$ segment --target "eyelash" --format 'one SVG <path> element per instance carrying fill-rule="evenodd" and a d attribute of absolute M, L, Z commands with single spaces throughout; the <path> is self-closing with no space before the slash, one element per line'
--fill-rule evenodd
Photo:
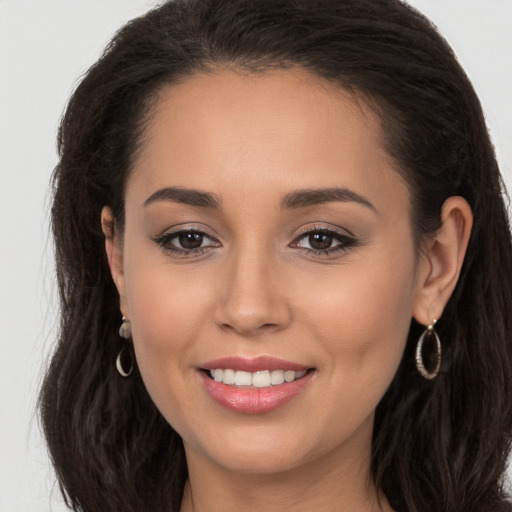
<path fill-rule="evenodd" d="M 290 246 L 295 247 L 310 255 L 325 256 L 329 256 L 339 252 L 345 252 L 359 245 L 359 242 L 354 235 L 323 227 L 315 226 L 312 228 L 307 228 L 301 232 Z M 299 242 L 313 235 L 320 235 L 327 236 L 332 238 L 332 242 L 336 241 L 339 243 L 333 247 L 330 247 L 326 249 L 317 249 L 298 246 Z"/>
<path fill-rule="evenodd" d="M 190 228 L 188 229 L 181 229 L 177 231 L 166 233 L 154 239 L 154 242 L 165 251 L 174 255 L 182 257 L 193 257 L 202 254 L 212 247 L 220 247 L 221 244 L 212 237 L 203 231 L 198 229 Z M 213 242 L 211 244 L 192 249 L 180 248 L 172 245 L 172 241 L 179 238 L 181 235 L 197 235 L 203 237 L 203 240 L 209 240 Z"/>
<path fill-rule="evenodd" d="M 301 232 L 289 246 L 293 248 L 296 248 L 309 255 L 328 256 L 341 251 L 345 252 L 354 247 L 359 246 L 359 241 L 351 234 L 344 233 L 323 227 L 308 228 Z M 167 252 L 180 257 L 193 257 L 198 256 L 213 248 L 222 246 L 217 240 L 203 231 L 197 229 L 189 228 L 167 233 L 153 239 L 157 245 Z M 173 240 L 177 239 L 182 235 L 194 235 L 203 237 L 202 243 L 206 240 L 210 240 L 211 244 L 190 249 L 177 247 L 171 243 Z M 337 245 L 323 249 L 315 249 L 311 247 L 300 247 L 299 243 L 314 235 L 320 235 L 332 238 L 332 242 L 337 241 Z"/>

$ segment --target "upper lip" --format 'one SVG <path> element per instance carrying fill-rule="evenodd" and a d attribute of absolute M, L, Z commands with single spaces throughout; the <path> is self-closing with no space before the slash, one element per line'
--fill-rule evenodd
<path fill-rule="evenodd" d="M 252 373 L 267 370 L 271 371 L 278 370 L 291 371 L 289 370 L 300 371 L 308 370 L 311 367 L 294 362 L 269 356 L 249 357 L 232 356 L 217 359 L 206 362 L 199 367 L 206 370 L 221 369 L 231 369 L 237 371 L 244 371 Z"/>

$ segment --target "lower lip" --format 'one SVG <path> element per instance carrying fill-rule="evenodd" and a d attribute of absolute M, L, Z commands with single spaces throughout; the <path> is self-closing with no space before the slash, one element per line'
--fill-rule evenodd
<path fill-rule="evenodd" d="M 229 410 L 245 414 L 259 414 L 271 411 L 276 409 L 293 399 L 296 396 L 311 382 L 314 372 L 310 371 L 303 377 L 292 382 L 264 388 L 242 387 L 233 386 L 212 380 L 205 373 L 201 371 L 200 376 L 207 392 L 217 403 Z"/>

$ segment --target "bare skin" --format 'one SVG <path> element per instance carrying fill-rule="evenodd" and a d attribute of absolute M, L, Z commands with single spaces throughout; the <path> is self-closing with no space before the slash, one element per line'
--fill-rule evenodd
<path fill-rule="evenodd" d="M 370 476 L 371 439 L 375 409 L 391 381 L 402 357 L 411 318 L 426 326 L 439 317 L 457 282 L 471 228 L 471 209 L 461 197 L 448 198 L 443 208 L 441 230 L 417 248 L 412 233 L 410 192 L 382 147 L 378 120 L 364 102 L 300 69 L 250 75 L 227 70 L 195 75 L 162 90 L 127 184 L 125 233 L 122 240 L 111 231 L 112 211 L 104 207 L 102 217 L 111 272 L 119 291 L 122 314 L 130 320 L 137 362 L 148 390 L 158 409 L 183 438 L 189 471 L 181 512 L 268 511 L 367 512 L 392 510 L 385 497 L 375 487 Z M 209 380 L 209 362 L 224 358 L 251 359 L 262 356 L 277 358 L 308 369 L 304 386 L 292 398 L 268 411 L 258 402 L 250 409 L 239 409 L 214 397 L 209 388 L 227 389 Z"/>

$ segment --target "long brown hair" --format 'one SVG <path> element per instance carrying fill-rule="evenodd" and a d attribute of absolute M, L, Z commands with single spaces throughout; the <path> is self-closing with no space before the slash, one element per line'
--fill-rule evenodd
<path fill-rule="evenodd" d="M 502 481 L 510 446 L 512 418 L 512 247 L 501 178 L 477 96 L 446 42 L 424 16 L 397 0 L 173 0 L 129 23 L 117 33 L 99 61 L 90 69 L 71 98 L 59 131 L 60 160 L 53 177 L 54 196 L 52 217 L 61 305 L 61 320 L 59 340 L 41 392 L 40 405 L 45 434 L 63 494 L 72 510 L 91 512 L 179 511 L 187 469 L 181 439 L 152 404 L 136 367 L 128 380 L 117 375 L 114 362 L 121 345 L 117 332 L 120 321 L 118 298 L 105 257 L 99 213 L 104 205 L 112 206 L 118 229 L 123 230 L 124 186 L 157 90 L 196 71 L 224 64 L 257 73 L 272 67 L 300 66 L 345 88 L 362 94 L 380 115 L 386 148 L 409 184 L 413 200 L 413 220 L 417 236 L 434 232 L 439 227 L 441 206 L 448 196 L 463 195 L 473 209 L 474 227 L 459 282 L 437 328 L 444 347 L 441 374 L 433 381 L 426 381 L 415 371 L 413 351 L 421 330 L 412 322 L 405 353 L 395 378 L 377 409 L 372 448 L 372 476 L 397 512 L 512 510 L 505 500 Z"/>

